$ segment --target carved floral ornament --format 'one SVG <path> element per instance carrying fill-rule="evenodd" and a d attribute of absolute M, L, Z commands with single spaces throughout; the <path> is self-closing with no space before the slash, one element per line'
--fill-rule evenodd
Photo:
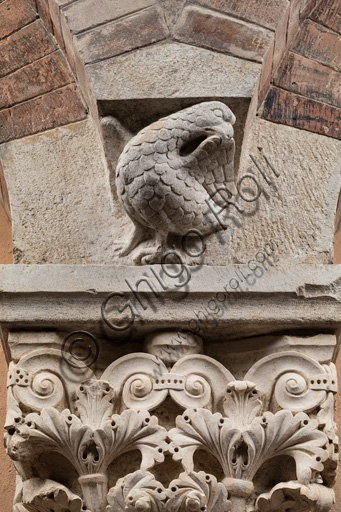
<path fill-rule="evenodd" d="M 311 358 L 298 352 L 277 353 L 263 358 L 253 365 L 242 380 L 238 380 L 218 361 L 203 355 L 187 355 L 168 368 L 159 358 L 147 353 L 130 354 L 113 362 L 98 379 L 89 369 L 86 375 L 67 365 L 58 349 L 49 351 L 35 350 L 10 367 L 8 382 L 8 413 L 5 436 L 7 449 L 22 480 L 22 486 L 16 497 L 16 512 L 95 512 L 144 511 L 217 512 L 327 511 L 334 501 L 333 487 L 337 466 L 337 440 L 333 416 L 334 395 L 336 391 L 335 365 L 321 365 Z M 199 459 L 213 460 L 212 472 L 206 471 L 195 455 L 198 450 L 207 454 Z M 271 474 L 271 467 L 291 466 L 291 473 L 286 476 Z M 140 454 L 138 465 L 127 471 L 131 463 L 129 457 L 137 450 Z M 290 460 L 292 464 L 281 464 L 281 460 Z M 65 475 L 60 468 L 67 468 Z"/>

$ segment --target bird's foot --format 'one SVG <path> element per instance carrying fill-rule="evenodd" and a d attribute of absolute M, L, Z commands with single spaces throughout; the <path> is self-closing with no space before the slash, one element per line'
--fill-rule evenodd
<path fill-rule="evenodd" d="M 134 258 L 134 263 L 138 265 L 170 264 L 175 263 L 179 263 L 179 257 L 167 244 L 161 244 L 155 247 L 148 247 L 142 248 L 139 252 Z"/>

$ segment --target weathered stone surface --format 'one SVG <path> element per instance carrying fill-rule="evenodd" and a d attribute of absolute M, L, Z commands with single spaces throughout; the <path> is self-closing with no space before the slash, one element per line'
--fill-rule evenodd
<path fill-rule="evenodd" d="M 238 59 L 229 55 L 223 55 L 201 48 L 197 48 L 183 44 L 166 42 L 153 47 L 143 49 L 133 53 L 86 66 L 87 71 L 94 94 L 98 100 L 116 100 L 154 98 L 211 97 L 251 98 L 258 80 L 261 66 L 253 62 Z"/>
<path fill-rule="evenodd" d="M 13 233 L 15 261 L 31 263 L 75 263 L 81 261 L 85 263 L 111 262 L 113 254 L 112 245 L 115 235 L 112 224 L 115 213 L 112 207 L 107 175 L 103 159 L 102 149 L 96 129 L 90 121 L 81 122 L 2 145 L 0 150 L 11 203 L 13 218 Z"/>
<path fill-rule="evenodd" d="M 249 21 L 274 31 L 276 30 L 277 26 L 286 10 L 289 5 L 289 0 L 264 0 L 260 2 L 256 0 L 233 0 L 227 2 L 223 0 L 195 0 L 195 4 L 201 5 L 208 8 L 212 8 L 233 16 Z"/>
<path fill-rule="evenodd" d="M 111 21 L 136 12 L 155 4 L 157 0 L 129 0 L 124 2 L 118 1 L 113 2 L 110 0 L 106 0 L 99 2 L 95 0 L 81 0 L 81 1 L 67 5 L 62 9 L 62 13 L 66 18 L 67 23 L 72 33 L 76 33 L 81 31 L 85 31 L 97 25 Z"/>
<path fill-rule="evenodd" d="M 167 22 L 171 26 L 175 24 L 182 11 L 184 4 L 185 6 L 186 0 L 159 0 L 159 2 L 163 8 Z"/>
<path fill-rule="evenodd" d="M 341 20 L 339 12 L 339 0 L 326 0 L 319 3 L 313 11 L 310 16 L 311 19 L 341 34 Z"/>
<path fill-rule="evenodd" d="M 340 142 L 330 138 L 290 127 L 271 123 L 259 119 L 253 124 L 248 151 L 257 163 L 261 171 L 255 166 L 250 157 L 246 157 L 239 171 L 239 178 L 251 170 L 263 191 L 257 201 L 248 204 L 240 201 L 246 211 L 239 216 L 241 227 L 233 226 L 234 232 L 232 240 L 232 247 L 235 252 L 237 262 L 250 260 L 272 238 L 276 241 L 278 249 L 275 253 L 280 262 L 285 260 L 306 263 L 332 263 L 333 247 L 334 217 L 340 188 L 341 154 Z M 243 185 L 257 191 L 256 184 L 246 180 Z M 274 174 L 264 158 L 267 158 L 278 177 Z M 260 171 L 266 176 L 271 185 L 264 180 Z"/>
<path fill-rule="evenodd" d="M 72 348 L 52 348 L 48 340 L 35 351 L 27 343 L 27 353 L 9 367 L 5 443 L 8 454 L 17 462 L 21 462 L 22 492 L 17 495 L 15 504 L 39 511 L 57 509 L 104 511 L 110 512 L 149 507 L 156 511 L 176 512 L 180 509 L 204 508 L 209 512 L 245 511 L 247 502 L 256 503 L 260 512 L 269 511 L 269 505 L 287 502 L 285 495 L 301 509 L 308 503 L 317 510 L 327 511 L 333 503 L 334 494 L 331 488 L 335 482 L 337 459 L 337 433 L 333 422 L 334 398 L 337 388 L 335 366 L 329 360 L 323 365 L 308 355 L 295 350 L 304 339 L 296 337 L 272 341 L 292 345 L 285 353 L 268 353 L 263 357 L 252 354 L 246 367 L 236 363 L 234 354 L 222 365 L 219 359 L 197 354 L 190 335 L 169 331 L 158 334 L 177 352 L 176 359 L 166 366 L 163 353 L 131 353 L 106 362 L 105 370 L 97 369 L 97 375 L 73 356 Z M 294 459 L 293 469 L 274 482 L 273 475 L 263 467 L 283 453 Z M 49 464 L 54 462 L 57 452 L 68 462 L 62 466 L 64 485 L 45 477 L 44 455 L 47 451 Z M 320 335 L 320 342 L 326 345 L 335 343 L 335 336 Z M 215 477 L 204 460 L 211 456 L 215 458 Z M 129 453 L 136 449 L 142 454 L 136 467 Z M 168 480 L 159 482 L 156 464 L 167 474 Z M 121 460 L 120 477 L 118 482 L 113 461 Z M 248 464 L 242 465 L 245 455 L 235 448 L 243 446 L 248 454 Z M 205 449 L 205 459 L 200 458 L 198 463 L 194 454 Z M 327 481 L 315 479 L 317 470 L 326 476 Z M 164 453 L 183 466 L 170 465 Z M 186 357 L 180 350 L 187 342 L 190 349 Z M 316 343 L 315 336 L 310 336 L 312 346 Z M 258 490 L 255 494 L 254 479 Z"/>
<path fill-rule="evenodd" d="M 295 265 L 291 259 L 287 267 L 277 264 L 272 267 L 266 259 L 264 263 L 252 264 L 253 271 L 246 265 L 228 265 L 224 267 L 201 266 L 197 268 L 182 267 L 179 277 L 167 277 L 161 266 L 155 265 L 149 267 L 93 266 L 28 265 L 0 266 L 0 282 L 3 293 L 0 298 L 2 326 L 7 329 L 33 329 L 48 328 L 69 332 L 79 329 L 88 330 L 96 335 L 128 340 L 138 339 L 151 331 L 180 329 L 194 331 L 208 341 L 229 340 L 292 329 L 305 329 L 309 332 L 325 329 L 336 331 L 341 324 L 341 272 L 338 265 Z M 109 302 L 104 314 L 113 326 L 120 325 L 124 321 L 131 320 L 133 311 L 135 315 L 133 326 L 122 331 L 107 327 L 101 314 L 101 306 L 112 292 L 124 294 L 120 297 L 115 295 Z M 255 251 L 249 251 L 248 260 L 255 259 L 259 245 Z M 55 237 L 49 236 L 46 241 L 53 242 L 57 235 L 56 222 L 54 226 Z M 170 275 L 175 268 L 166 266 L 166 270 Z M 78 241 L 77 234 L 74 228 L 74 241 Z M 127 304 L 133 308 L 122 311 Z"/>
<path fill-rule="evenodd" d="M 164 19 L 162 11 L 159 7 L 151 7 L 141 12 L 120 20 L 109 23 L 99 27 L 87 33 L 76 36 L 76 47 L 85 64 L 99 60 L 106 59 L 137 48 L 160 41 L 166 38 L 168 34 L 168 29 Z"/>
<path fill-rule="evenodd" d="M 10 36 L 5 40 L 1 42 L 0 49 L 0 77 L 8 74 L 58 49 L 57 45 L 52 36 L 41 21 L 42 20 L 38 20 Z"/>
<path fill-rule="evenodd" d="M 0 39 L 4 38 L 23 27 L 37 18 L 37 14 L 28 3 L 24 0 L 6 0 L 0 4 L 0 17 L 1 21 L 0 34 Z"/>
<path fill-rule="evenodd" d="M 73 82 L 73 77 L 68 68 L 64 57 L 60 50 L 24 67 L 8 76 L 0 79 L 0 108 L 5 108 L 54 90 Z"/>
<path fill-rule="evenodd" d="M 272 42 L 273 37 L 273 33 L 267 30 L 208 10 L 201 8 L 188 6 L 184 10 L 174 30 L 174 36 L 181 41 L 187 43 L 197 45 L 214 50 L 229 53 L 238 57 L 258 62 L 262 62 Z"/>
<path fill-rule="evenodd" d="M 310 58 L 320 63 L 331 67 L 341 72 L 341 39 L 339 35 L 334 32 L 311 21 L 307 20 L 304 24 L 296 41 L 292 48 L 292 50 L 308 58 Z"/>
<path fill-rule="evenodd" d="M 265 99 L 262 117 L 274 122 L 299 128 L 320 134 L 339 139 L 341 138 L 340 128 L 341 110 L 338 108 L 300 96 L 276 87 L 271 87 Z"/>
<path fill-rule="evenodd" d="M 321 102 L 328 103 L 341 108 L 341 94 L 340 73 L 326 66 L 319 64 L 313 60 L 307 58 L 290 51 L 283 60 L 274 79 L 274 84 L 282 88 L 317 100 Z"/>
<path fill-rule="evenodd" d="M 21 138 L 32 134 L 41 132 L 55 127 L 64 125 L 85 118 L 87 113 L 78 91 L 75 85 L 72 84 L 42 96 L 14 106 L 0 112 L 4 116 L 4 131 L 0 135 L 0 142 Z"/>

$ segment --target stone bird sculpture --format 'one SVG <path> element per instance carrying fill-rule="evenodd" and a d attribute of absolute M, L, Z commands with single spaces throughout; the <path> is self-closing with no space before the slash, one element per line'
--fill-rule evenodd
<path fill-rule="evenodd" d="M 235 116 L 225 104 L 217 101 L 211 101 L 195 105 L 161 119 L 143 129 L 127 143 L 119 159 L 116 171 L 117 193 L 134 225 L 134 231 L 128 244 L 120 255 L 127 255 L 146 240 L 152 238 L 154 242 L 152 246 L 142 247 L 133 261 L 140 264 L 160 263 L 163 255 L 170 250 L 168 243 L 169 234 L 184 236 L 193 229 L 205 236 L 214 231 L 207 215 L 209 211 L 207 202 L 210 198 L 217 203 L 221 197 L 217 190 L 234 181 L 234 150 L 233 127 Z"/>

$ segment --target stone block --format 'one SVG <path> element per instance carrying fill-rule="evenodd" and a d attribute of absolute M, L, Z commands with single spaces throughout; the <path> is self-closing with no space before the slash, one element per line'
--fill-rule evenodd
<path fill-rule="evenodd" d="M 69 4 L 62 8 L 62 13 L 65 17 L 69 28 L 72 33 L 76 33 L 82 31 L 86 31 L 100 24 L 107 23 L 111 21 L 133 13 L 151 6 L 155 4 L 157 0 L 129 0 L 124 2 L 107 0 L 99 2 L 96 0 L 82 0 L 78 2 Z"/>
<path fill-rule="evenodd" d="M 24 0 L 7 0 L 0 4 L 0 17 L 1 21 L 0 30 L 0 39 L 4 38 L 20 29 L 37 18 L 37 14 L 28 3 Z"/>
<path fill-rule="evenodd" d="M 292 47 L 292 50 L 306 57 L 314 60 L 320 63 L 331 67 L 341 72 L 341 39 L 339 35 L 332 31 L 308 19 L 304 24 L 297 39 Z"/>
<path fill-rule="evenodd" d="M 252 98 L 260 73 L 261 65 L 204 49 L 179 43 L 167 42 L 125 55 L 85 66 L 87 71 L 94 94 L 99 101 L 144 99 L 151 98 L 169 98 L 213 97 Z"/>
<path fill-rule="evenodd" d="M 11 74 L 0 79 L 0 108 L 5 108 L 52 91 L 72 82 L 73 78 L 68 68 L 64 57 L 60 50 L 22 68 Z"/>
<path fill-rule="evenodd" d="M 282 62 L 274 79 L 274 84 L 282 88 L 316 100 L 324 103 L 328 103 L 341 108 L 341 99 L 340 74 L 327 66 L 322 65 L 312 60 L 290 51 Z"/>
<path fill-rule="evenodd" d="M 39 263 L 109 263 L 113 258 L 113 245 L 118 229 L 114 227 L 116 211 L 113 206 L 101 143 L 94 123 L 89 119 L 1 145 L 0 151 L 10 198 L 13 217 L 14 262 Z"/>
<path fill-rule="evenodd" d="M 262 191 L 259 199 L 248 204 L 239 200 L 244 212 L 238 216 L 241 225 L 233 225 L 233 231 L 231 248 L 235 255 L 234 261 L 245 263 L 255 258 L 257 251 L 262 249 L 269 239 L 276 241 L 278 249 L 274 253 L 278 259 L 274 267 L 287 263 L 331 264 L 333 260 L 333 244 L 334 220 L 341 182 L 341 151 L 340 142 L 332 138 L 284 125 L 257 119 L 252 126 L 248 143 L 248 154 L 242 162 L 237 180 L 248 174 L 252 174 L 257 182 L 245 181 L 254 191 L 256 182 Z M 283 98 L 278 107 L 288 104 L 288 100 Z M 256 259 L 263 259 L 260 253 Z M 267 178 L 267 182 L 261 173 Z"/>
<path fill-rule="evenodd" d="M 168 34 L 168 29 L 161 10 L 159 7 L 151 7 L 137 14 L 103 25 L 88 32 L 77 36 L 75 43 L 78 51 L 85 64 L 95 61 L 109 58 L 134 49 L 160 41 L 166 38 Z"/>
<path fill-rule="evenodd" d="M 341 135 L 340 131 L 341 109 L 309 99 L 275 87 L 271 87 L 265 99 L 262 117 L 277 123 L 283 124 L 340 139 Z"/>
<path fill-rule="evenodd" d="M 193 44 L 211 49 L 217 51 L 231 54 L 238 57 L 259 62 L 263 61 L 273 41 L 273 32 L 220 14 L 210 10 L 196 7 L 188 6 L 183 12 L 174 30 L 174 36 L 179 40 L 186 43 Z"/>
<path fill-rule="evenodd" d="M 41 20 L 37 20 L 26 27 L 9 36 L 6 40 L 2 41 L 0 47 L 0 77 L 4 76 L 41 58 L 57 49 L 57 45 L 53 38 Z"/>

